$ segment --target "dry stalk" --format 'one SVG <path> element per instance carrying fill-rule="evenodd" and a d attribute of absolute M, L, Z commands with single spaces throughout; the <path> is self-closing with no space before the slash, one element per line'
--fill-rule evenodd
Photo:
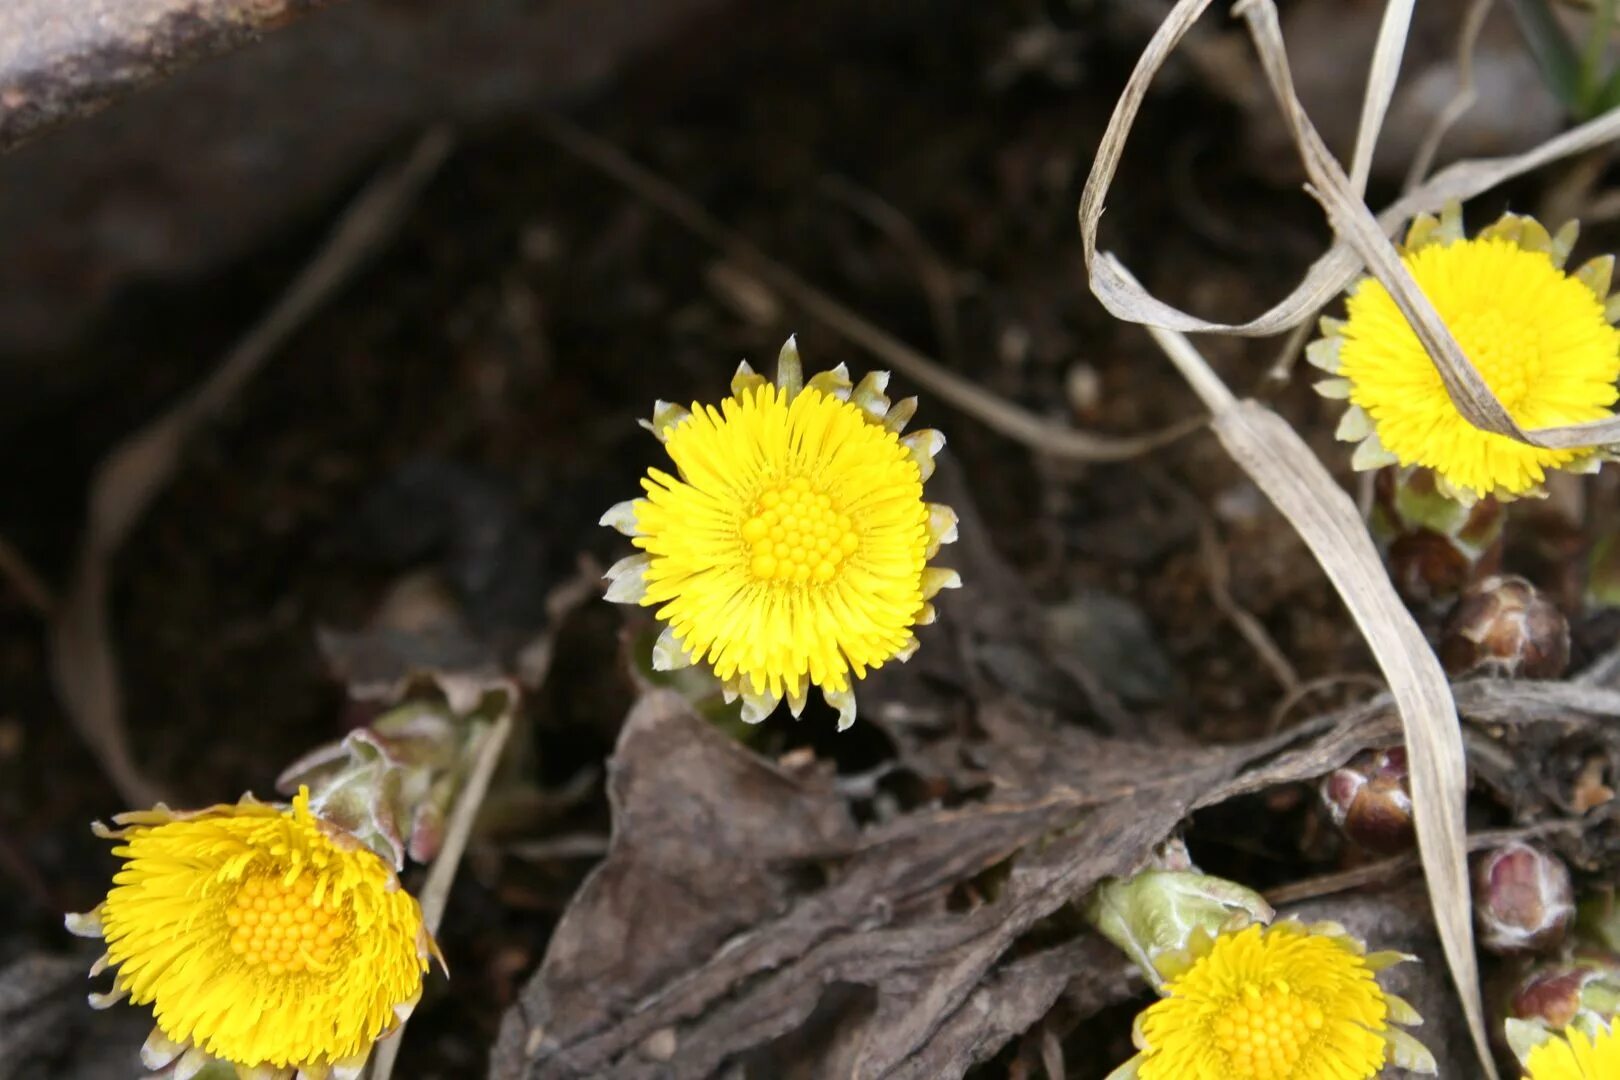
<path fill-rule="evenodd" d="M 1364 197 L 1372 166 L 1377 143 L 1395 88 L 1416 0 L 1388 0 L 1368 72 L 1368 80 L 1351 161 L 1349 180 L 1351 190 L 1358 200 Z"/>
<path fill-rule="evenodd" d="M 158 789 L 138 768 L 131 753 L 123 713 L 122 688 L 107 601 L 115 555 L 146 510 L 178 469 L 182 449 L 193 433 L 227 406 L 283 343 L 394 233 L 406 212 L 448 154 L 452 139 L 442 128 L 422 137 L 406 158 L 380 173 L 345 210 L 325 242 L 262 319 L 237 343 L 205 381 L 173 407 L 116 445 L 97 467 L 90 484 L 86 532 L 70 586 L 54 608 L 50 629 L 51 673 L 63 707 L 102 768 L 129 806 L 144 806 L 159 801 Z"/>
<path fill-rule="evenodd" d="M 445 840 L 419 895 L 423 920 L 430 933 L 436 933 L 475 821 L 504 748 L 511 733 L 517 698 L 508 697 L 506 706 L 480 741 L 474 763 L 463 786 L 446 827 Z M 371 1080 L 389 1080 L 402 1046 L 405 1025 L 403 1021 L 388 1039 L 378 1044 L 370 1070 Z"/>
<path fill-rule="evenodd" d="M 1179 331 L 1267 336 L 1300 326 L 1351 283 L 1364 266 L 1385 285 L 1422 341 L 1460 412 L 1475 426 L 1538 445 L 1564 447 L 1600 445 L 1620 439 L 1620 418 L 1557 429 L 1522 432 L 1480 377 L 1402 264 L 1388 237 L 1415 213 L 1436 210 L 1452 199 L 1464 200 L 1498 183 L 1620 136 L 1620 111 L 1597 118 L 1520 155 L 1455 164 L 1407 193 L 1375 218 L 1363 202 L 1365 180 L 1398 65 L 1412 4 L 1391 0 L 1379 36 L 1351 170 L 1348 176 L 1328 150 L 1298 101 L 1272 0 L 1239 0 L 1232 10 L 1244 19 L 1310 179 L 1309 192 L 1323 205 L 1337 238 L 1290 295 L 1252 321 L 1228 325 L 1191 316 L 1151 296 L 1115 259 L 1097 252 L 1096 229 L 1133 122 L 1160 67 L 1212 0 L 1179 0 L 1153 36 L 1120 96 L 1081 199 L 1078 219 L 1093 291 L 1113 315 L 1147 325 L 1197 392 L 1216 413 L 1215 428 L 1227 448 L 1298 529 L 1336 585 L 1374 651 L 1399 705 L 1411 758 L 1420 850 L 1443 945 L 1484 1070 L 1493 1077 L 1472 939 L 1463 816 L 1465 785 L 1464 751 L 1450 690 L 1429 645 L 1393 592 L 1357 511 L 1286 422 L 1254 402 L 1237 403 Z M 1461 46 L 1467 54 L 1478 31 L 1465 27 Z M 1436 146 L 1449 120 L 1430 135 Z M 1483 21 L 1483 4 L 1478 4 L 1470 19 Z"/>
<path fill-rule="evenodd" d="M 1359 511 L 1294 429 L 1280 416 L 1254 401 L 1237 401 L 1185 336 L 1152 326 L 1148 331 L 1213 413 L 1213 428 L 1227 451 L 1289 521 L 1333 583 L 1369 645 L 1394 697 L 1409 752 L 1415 828 L 1439 935 L 1485 1070 L 1494 1079 L 1474 950 L 1465 830 L 1466 758 L 1456 709 L 1446 675 L 1415 621 L 1397 595 Z M 1106 255 L 1102 258 L 1122 280 L 1131 281 L 1129 272 Z"/>
<path fill-rule="evenodd" d="M 609 177 L 748 270 L 811 317 L 987 427 L 1044 455 L 1086 462 L 1117 462 L 1135 459 L 1202 427 L 1202 420 L 1187 421 L 1146 435 L 1118 436 L 1089 432 L 1051 422 L 994 394 L 950 370 L 866 320 L 843 303 L 808 282 L 724 224 L 677 187 L 629 158 L 614 146 L 555 115 L 547 119 L 543 131 L 556 145 Z"/>

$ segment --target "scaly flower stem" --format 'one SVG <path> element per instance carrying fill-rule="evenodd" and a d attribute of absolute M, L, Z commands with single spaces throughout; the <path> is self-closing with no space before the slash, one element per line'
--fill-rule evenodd
<path fill-rule="evenodd" d="M 442 919 L 446 903 L 479 810 L 512 729 L 514 702 L 493 723 L 479 745 L 478 754 L 449 820 L 445 840 L 421 891 L 420 899 L 423 921 L 430 933 L 435 933 Z M 403 1021 L 395 1036 L 379 1045 L 371 1069 L 371 1080 L 389 1080 L 400 1050 L 404 1025 Z"/>

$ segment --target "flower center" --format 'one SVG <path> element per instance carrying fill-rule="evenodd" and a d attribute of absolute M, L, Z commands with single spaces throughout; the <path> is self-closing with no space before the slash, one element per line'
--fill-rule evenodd
<path fill-rule="evenodd" d="M 1541 374 L 1541 342 L 1537 328 L 1520 320 L 1510 319 L 1494 307 L 1485 310 L 1463 314 L 1447 321 L 1448 325 L 1465 353 L 1495 394 L 1510 412 L 1518 407 Z"/>
<path fill-rule="evenodd" d="M 1233 1075 L 1262 1080 L 1284 1080 L 1291 1076 L 1302 1055 L 1324 1023 L 1324 1013 L 1316 1004 L 1294 993 L 1285 981 L 1279 980 L 1263 991 L 1252 983 L 1245 987 L 1241 997 L 1232 1001 L 1214 1021 L 1213 1030 L 1216 1044 L 1229 1060 Z"/>
<path fill-rule="evenodd" d="M 317 904 L 313 900 L 314 881 L 305 873 L 286 884 L 282 874 L 267 874 L 244 880 L 224 915 L 230 930 L 230 950 L 249 964 L 263 967 L 270 975 L 324 969 L 330 962 L 336 945 L 348 931 L 348 919 L 330 892 Z"/>
<path fill-rule="evenodd" d="M 816 490 L 802 477 L 762 492 L 754 506 L 754 514 L 743 523 L 740 533 L 749 550 L 749 568 L 755 580 L 790 583 L 831 582 L 846 559 L 861 545 L 849 514 L 843 513 L 828 493 Z"/>

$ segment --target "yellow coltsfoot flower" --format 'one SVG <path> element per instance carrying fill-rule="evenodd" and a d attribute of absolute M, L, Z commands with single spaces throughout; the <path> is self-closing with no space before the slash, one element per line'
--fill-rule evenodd
<path fill-rule="evenodd" d="M 907 659 L 917 646 L 913 628 L 933 620 L 931 600 L 939 590 L 961 585 L 955 571 L 927 565 L 941 545 L 956 538 L 956 516 L 948 507 L 923 501 L 923 487 L 945 438 L 932 429 L 901 435 L 917 404 L 913 397 L 892 405 L 885 395 L 888 373 L 872 372 L 853 387 L 843 365 L 804 381 L 795 342 L 783 346 L 774 384 L 742 364 L 732 382 L 732 395 L 716 406 L 657 404 L 649 429 L 665 444 L 677 474 L 653 468 L 642 482 L 646 497 L 617 504 L 601 520 L 628 536 L 641 551 L 610 568 L 608 600 L 654 607 L 666 625 L 654 648 L 653 666 L 661 671 L 706 662 L 725 687 L 727 701 L 743 698 L 743 720 L 759 723 L 785 698 L 797 717 L 813 683 L 840 715 L 840 730 L 855 719 L 852 682 L 891 659 Z"/>
<path fill-rule="evenodd" d="M 382 857 L 311 814 L 307 788 L 288 807 L 263 804 L 246 795 L 240 803 L 186 813 L 159 808 L 117 816 L 118 830 L 97 825 L 97 834 L 121 841 L 113 853 L 125 860 L 106 899 L 91 913 L 67 917 L 72 932 L 104 939 L 108 948 L 91 972 L 115 968 L 113 993 L 90 998 L 102 1008 L 124 998 L 153 1008 L 156 1025 L 141 1054 L 144 1064 L 181 1080 L 218 1061 L 234 1066 L 238 1076 L 255 1080 L 324 1080 L 358 1076 L 376 1040 L 394 1031 L 419 998 L 429 955 L 437 955 L 417 905 Z"/>
<path fill-rule="evenodd" d="M 1553 1037 L 1530 1050 L 1525 1062 L 1526 1080 L 1612 1080 L 1620 1075 L 1620 1037 L 1611 1029 L 1602 1029 L 1591 1035 L 1577 1028 L 1569 1028 L 1561 1035 Z"/>
<path fill-rule="evenodd" d="M 1373 1077 L 1388 1064 L 1432 1074 L 1435 1060 L 1420 1043 L 1396 1026 L 1422 1022 L 1410 1005 L 1378 984 L 1375 973 L 1411 957 L 1396 953 L 1369 953 L 1335 924 L 1304 925 L 1286 920 L 1267 927 L 1258 924 L 1215 936 L 1197 934 L 1190 964 L 1161 988 L 1162 998 L 1138 1015 L 1134 1035 L 1141 1052 L 1113 1074 L 1112 1080 L 1134 1077 L 1144 1080 L 1362 1080 Z"/>
<path fill-rule="evenodd" d="M 1620 375 L 1620 332 L 1612 325 L 1620 309 L 1608 299 L 1614 257 L 1602 256 L 1567 274 L 1562 268 L 1577 235 L 1573 222 L 1552 236 L 1535 220 L 1508 214 L 1470 240 L 1463 233 L 1460 209 L 1453 203 L 1439 217 L 1421 216 L 1412 223 L 1402 250 L 1403 262 L 1493 393 L 1522 430 L 1567 425 L 1608 417 L 1617 397 L 1615 382 Z M 1307 349 L 1307 359 L 1333 376 L 1316 386 L 1321 395 L 1349 401 L 1337 435 L 1358 445 L 1352 461 L 1358 470 L 1396 464 L 1432 468 L 1444 493 L 1465 502 L 1492 495 L 1506 499 L 1539 493 L 1548 470 L 1591 471 L 1601 463 L 1592 452 L 1542 449 L 1473 427 L 1454 406 L 1432 361 L 1384 286 L 1368 276 L 1350 290 L 1345 319 L 1322 319 L 1322 336 Z"/>

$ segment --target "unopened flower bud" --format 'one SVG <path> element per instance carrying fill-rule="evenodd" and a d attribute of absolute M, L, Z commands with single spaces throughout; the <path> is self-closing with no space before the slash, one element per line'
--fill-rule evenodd
<path fill-rule="evenodd" d="M 1523 842 L 1513 842 L 1487 852 L 1476 864 L 1474 879 L 1474 910 L 1483 948 L 1505 956 L 1547 950 L 1562 942 L 1575 914 L 1572 885 L 1568 869 L 1560 859 Z"/>
<path fill-rule="evenodd" d="M 1406 753 L 1402 746 L 1384 750 L 1365 751 L 1323 779 L 1320 786 L 1321 795 L 1334 822 L 1352 842 L 1373 852 L 1391 854 L 1410 849 L 1415 841 Z"/>
<path fill-rule="evenodd" d="M 350 833 L 401 869 L 407 856 L 418 862 L 431 861 L 442 842 L 446 817 L 469 745 L 482 733 L 483 726 L 455 716 L 448 708 L 430 702 L 411 702 L 391 710 L 367 727 L 352 730 L 343 740 L 313 750 L 287 768 L 277 782 L 283 792 L 309 787 L 311 808 L 316 815 Z"/>
<path fill-rule="evenodd" d="M 1440 607 L 1456 597 L 1468 583 L 1494 571 L 1500 563 L 1505 512 L 1499 501 L 1487 497 L 1467 506 L 1439 487 L 1434 473 L 1425 467 L 1386 467 L 1376 475 L 1370 525 L 1385 554 L 1391 579 L 1400 595 L 1413 605 Z"/>
<path fill-rule="evenodd" d="M 1553 1030 L 1563 1030 L 1583 1015 L 1605 1021 L 1620 1010 L 1620 958 L 1610 952 L 1584 954 L 1535 968 L 1520 981 L 1513 994 L 1509 1009 L 1511 1016 L 1517 1019 L 1540 1022 Z"/>
<path fill-rule="evenodd" d="M 1155 984 L 1174 977 L 1191 963 L 1195 936 L 1206 939 L 1256 923 L 1269 923 L 1275 913 L 1259 894 L 1239 884 L 1193 871 L 1150 868 L 1127 879 L 1107 879 L 1095 888 L 1084 908 L 1085 917 L 1104 936 L 1133 959 L 1146 977 Z"/>
<path fill-rule="evenodd" d="M 1570 659 L 1570 630 L 1564 615 L 1526 580 L 1511 576 L 1492 576 L 1467 589 L 1447 619 L 1438 655 L 1451 675 L 1478 673 L 1520 678 L 1556 678 L 1563 673 Z"/>
<path fill-rule="evenodd" d="M 1620 1009 L 1620 956 L 1605 949 L 1577 949 L 1575 954 L 1537 967 L 1522 976 L 1511 997 L 1502 1029 L 1508 1046 L 1520 1063 L 1527 1063 L 1535 1048 L 1574 1029 L 1591 1035 L 1609 1028 Z M 1588 1074 L 1608 1076 L 1611 1072 L 1601 1070 Z"/>

